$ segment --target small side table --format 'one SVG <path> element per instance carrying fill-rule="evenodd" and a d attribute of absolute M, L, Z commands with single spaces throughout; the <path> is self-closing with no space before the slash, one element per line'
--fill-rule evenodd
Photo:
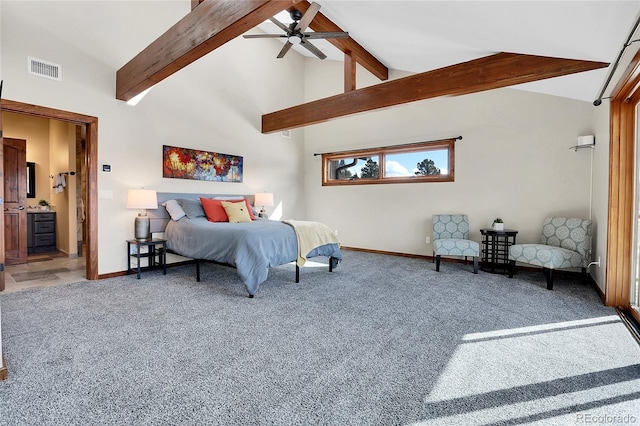
<path fill-rule="evenodd" d="M 516 243 L 517 230 L 507 229 L 499 231 L 489 228 L 479 230 L 483 236 L 482 245 L 482 270 L 491 273 L 508 273 L 509 267 L 509 262 L 508 255 L 510 246 Z"/>
<path fill-rule="evenodd" d="M 127 240 L 127 275 L 131 272 L 137 272 L 137 279 L 140 279 L 141 269 L 141 258 L 148 258 L 148 269 L 163 267 L 163 274 L 166 275 L 166 239 L 152 239 L 145 241 L 139 241 L 135 239 Z M 136 263 L 135 268 L 132 269 L 131 264 L 131 259 L 132 257 L 136 259 Z M 147 247 L 146 251 L 142 253 L 141 247 Z M 131 249 L 133 245 L 134 250 Z"/>

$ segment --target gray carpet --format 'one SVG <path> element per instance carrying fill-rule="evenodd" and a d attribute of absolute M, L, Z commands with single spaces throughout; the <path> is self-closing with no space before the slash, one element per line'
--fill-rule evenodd
<path fill-rule="evenodd" d="M 233 269 L 206 263 L 200 284 L 195 282 L 193 265 L 169 269 L 165 278 L 160 271 L 146 272 L 139 281 L 130 276 L 1 295 L 3 341 L 10 379 L 0 383 L 0 425 L 414 425 L 583 424 L 600 416 L 633 416 L 640 423 L 640 348 L 610 307 L 603 307 L 594 289 L 570 276 L 558 276 L 553 291 L 548 291 L 542 273 L 519 273 L 514 279 L 486 273 L 471 274 L 472 265 L 443 263 L 439 274 L 432 263 L 423 260 L 345 251 L 345 261 L 332 273 L 313 265 L 301 269 L 301 282 L 295 285 L 293 265 L 274 268 L 254 299 L 250 299 Z"/>

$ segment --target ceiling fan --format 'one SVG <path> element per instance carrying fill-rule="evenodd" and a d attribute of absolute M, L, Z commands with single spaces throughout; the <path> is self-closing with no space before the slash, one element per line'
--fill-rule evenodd
<path fill-rule="evenodd" d="M 325 59 L 326 55 L 308 40 L 313 39 L 344 38 L 350 37 L 347 32 L 304 32 L 320 9 L 320 5 L 314 2 L 309 7 L 304 16 L 299 10 L 293 9 L 289 12 L 293 22 L 287 26 L 273 17 L 269 19 L 287 34 L 260 34 L 244 35 L 243 38 L 286 38 L 287 41 L 276 58 L 283 58 L 285 54 L 289 51 L 294 44 L 299 44 L 321 59 Z"/>

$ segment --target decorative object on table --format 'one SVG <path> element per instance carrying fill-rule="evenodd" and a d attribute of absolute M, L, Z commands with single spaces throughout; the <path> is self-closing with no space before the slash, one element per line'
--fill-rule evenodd
<path fill-rule="evenodd" d="M 433 251 L 436 263 L 436 271 L 439 272 L 440 266 L 441 255 L 461 256 L 465 256 L 465 261 L 468 256 L 472 256 L 474 265 L 474 274 L 478 274 L 478 262 L 480 254 L 480 248 L 479 243 L 468 239 L 469 235 L 469 224 L 467 215 L 461 214 L 444 214 L 442 215 L 433 215 Z"/>
<path fill-rule="evenodd" d="M 243 157 L 206 151 L 163 145 L 163 177 L 168 178 L 172 178 L 239 183 L 243 182 Z"/>
<path fill-rule="evenodd" d="M 40 210 L 45 211 L 49 211 L 50 207 L 49 201 L 42 199 L 38 202 Z"/>
<path fill-rule="evenodd" d="M 512 278 L 515 272 L 515 263 L 519 262 L 542 267 L 547 280 L 547 290 L 553 290 L 554 270 L 568 268 L 581 268 L 584 278 L 588 278 L 587 268 L 591 265 L 590 261 L 592 236 L 592 221 L 587 219 L 559 217 L 549 217 L 544 221 L 539 244 L 514 244 L 509 249 L 509 277 Z"/>
<path fill-rule="evenodd" d="M 254 199 L 254 206 L 262 206 L 258 216 L 262 218 L 268 218 L 268 215 L 264 208 L 266 206 L 273 206 L 274 202 L 273 193 L 263 193 L 256 193 Z"/>
<path fill-rule="evenodd" d="M 150 221 L 146 211 L 148 209 L 158 209 L 156 190 L 135 189 L 137 190 L 128 190 L 127 208 L 141 209 L 141 211 L 135 219 L 134 232 L 136 240 L 141 241 L 147 241 L 151 239 Z"/>
<path fill-rule="evenodd" d="M 504 224 L 502 219 L 498 217 L 499 218 L 494 219 L 492 226 L 492 229 L 496 231 L 503 231 L 504 229 Z"/>

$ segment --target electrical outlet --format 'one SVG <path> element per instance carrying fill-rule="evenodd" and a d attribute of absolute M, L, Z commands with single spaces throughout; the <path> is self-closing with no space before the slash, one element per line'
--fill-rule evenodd
<path fill-rule="evenodd" d="M 430 244 L 430 237 L 427 236 L 425 239 L 425 242 L 428 244 Z"/>
<path fill-rule="evenodd" d="M 334 230 L 334 233 L 337 237 L 338 235 L 338 230 L 336 230 L 338 229 Z"/>

